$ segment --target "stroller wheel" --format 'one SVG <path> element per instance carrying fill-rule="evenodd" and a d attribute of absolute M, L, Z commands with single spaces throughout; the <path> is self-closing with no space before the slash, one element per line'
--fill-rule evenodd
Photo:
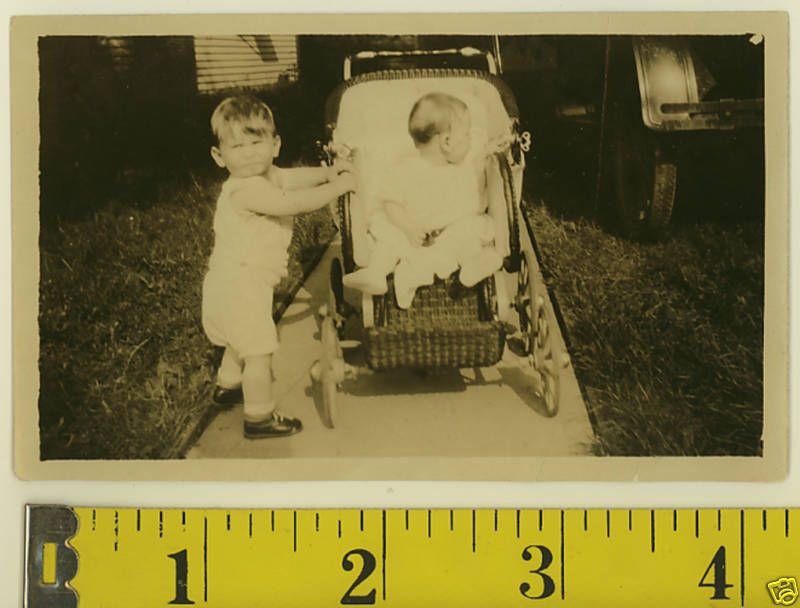
<path fill-rule="evenodd" d="M 337 331 L 331 318 L 327 316 L 322 322 L 320 329 L 322 346 L 322 357 L 316 366 L 316 370 L 312 369 L 312 376 L 316 381 L 317 387 L 321 393 L 321 412 L 323 423 L 330 428 L 334 427 L 336 415 L 336 408 L 338 385 L 344 378 L 344 362 L 340 346 Z"/>
<path fill-rule="evenodd" d="M 334 324 L 340 339 L 344 337 L 345 311 L 343 277 L 342 264 L 338 258 L 334 258 L 331 263 L 330 274 L 330 283 L 327 307 L 328 314 L 332 315 Z"/>
<path fill-rule="evenodd" d="M 532 342 L 531 336 L 533 328 L 532 324 L 533 320 L 532 298 L 530 278 L 530 270 L 525 256 L 521 256 L 519 269 L 517 273 L 517 291 L 515 301 L 515 307 L 517 310 L 519 321 L 519 330 L 521 341 L 521 355 L 530 355 Z"/>
<path fill-rule="evenodd" d="M 519 319 L 520 339 L 519 354 L 527 356 L 531 366 L 535 371 L 539 381 L 539 393 L 544 403 L 547 415 L 551 417 L 556 415 L 559 406 L 561 359 L 555 336 L 552 331 L 554 321 L 551 317 L 543 294 L 545 287 L 532 273 L 527 254 L 520 256 L 520 266 L 517 278 L 517 291 L 515 303 Z"/>
<path fill-rule="evenodd" d="M 539 296 L 536 303 L 537 312 L 534 330 L 533 351 L 531 355 L 533 359 L 533 364 L 539 376 L 540 382 L 540 391 L 548 416 L 554 416 L 558 413 L 560 393 L 560 372 L 562 365 L 555 343 L 555 338 L 551 331 L 552 325 L 548 317 L 543 297 Z"/>

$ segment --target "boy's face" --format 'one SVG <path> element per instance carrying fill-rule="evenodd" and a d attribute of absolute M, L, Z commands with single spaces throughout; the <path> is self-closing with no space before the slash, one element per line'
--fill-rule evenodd
<path fill-rule="evenodd" d="M 452 121 L 450 132 L 442 135 L 441 143 L 443 152 L 447 162 L 454 164 L 459 164 L 465 159 L 469 151 L 471 142 L 471 123 L 469 115 L 465 113 Z"/>
<path fill-rule="evenodd" d="M 217 165 L 228 170 L 232 177 L 248 177 L 266 174 L 280 150 L 280 137 L 274 134 L 267 125 L 262 129 L 254 129 L 241 125 L 237 125 L 228 130 L 221 139 L 219 145 L 212 147 L 211 154 Z"/>

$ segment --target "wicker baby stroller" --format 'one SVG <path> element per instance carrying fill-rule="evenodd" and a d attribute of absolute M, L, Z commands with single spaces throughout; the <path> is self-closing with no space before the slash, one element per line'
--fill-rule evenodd
<path fill-rule="evenodd" d="M 340 235 L 330 269 L 330 291 L 327 305 L 320 310 L 321 359 L 310 370 L 316 393 L 321 399 L 323 423 L 334 426 L 337 392 L 347 375 L 359 371 L 346 363 L 342 343 L 346 320 L 359 317 L 357 341 L 363 349 L 364 361 L 373 370 L 487 367 L 501 360 L 507 340 L 513 340 L 514 351 L 528 360 L 534 386 L 552 417 L 558 410 L 560 369 L 566 360 L 550 331 L 555 321 L 547 297 L 527 223 L 520 208 L 524 158 L 531 136 L 519 132 L 518 110 L 512 93 L 496 75 L 492 56 L 470 49 L 401 53 L 363 53 L 345 61 L 345 81 L 330 95 L 326 108 L 330 139 L 328 149 L 357 148 L 357 191 L 338 200 L 333 211 Z M 378 181 L 395 159 L 414 148 L 407 132 L 407 116 L 415 100 L 433 90 L 457 95 L 471 109 L 473 145 L 486 147 L 488 141 L 504 142 L 486 159 L 487 211 L 496 225 L 495 247 L 504 255 L 503 268 L 471 289 L 463 289 L 455 296 L 450 280 L 438 280 L 432 285 L 419 288 L 409 309 L 398 309 L 390 276 L 388 294 L 379 297 L 344 290 L 342 276 L 368 264 L 370 247 L 366 224 L 376 203 L 374 195 Z M 362 71 L 364 63 L 375 69 Z M 409 62 L 427 67 L 408 67 Z"/>

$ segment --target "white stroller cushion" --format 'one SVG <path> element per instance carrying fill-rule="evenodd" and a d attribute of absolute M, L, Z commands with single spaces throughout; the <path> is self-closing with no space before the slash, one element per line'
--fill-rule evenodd
<path fill-rule="evenodd" d="M 496 88 L 487 80 L 465 77 L 380 80 L 362 82 L 347 89 L 341 99 L 333 143 L 357 149 L 356 166 L 357 192 L 351 196 L 351 214 L 354 260 L 359 267 L 368 264 L 371 247 L 367 233 L 368 221 L 378 205 L 377 195 L 381 180 L 398 162 L 417 153 L 408 131 L 408 118 L 414 103 L 425 94 L 432 92 L 443 92 L 456 96 L 467 105 L 471 118 L 471 143 L 470 156 L 484 153 L 489 141 L 510 134 L 511 122 Z"/>

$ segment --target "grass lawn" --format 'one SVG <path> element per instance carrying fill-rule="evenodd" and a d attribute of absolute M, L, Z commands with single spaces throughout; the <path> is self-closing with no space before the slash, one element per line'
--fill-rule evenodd
<path fill-rule="evenodd" d="M 173 187 L 148 206 L 113 201 L 85 220 L 44 223 L 40 237 L 40 404 L 41 458 L 131 459 L 176 457 L 192 431 L 208 410 L 214 365 L 219 353 L 207 340 L 200 325 L 201 284 L 213 240 L 212 227 L 213 210 L 220 183 L 214 177 L 194 175 L 189 181 Z M 290 253 L 289 277 L 276 288 L 275 303 L 278 309 L 314 265 L 334 233 L 329 211 L 325 209 L 297 218 Z"/>
<path fill-rule="evenodd" d="M 598 452 L 610 455 L 752 455 L 761 454 L 762 412 L 763 258 L 763 225 L 757 222 L 733 224 L 709 223 L 677 223 L 671 236 L 662 243 L 638 243 L 613 236 L 590 221 L 559 218 L 542 205 L 529 206 L 529 216 L 544 258 L 545 279 L 556 295 L 567 329 L 574 368 L 588 401 L 599 445 Z"/>

